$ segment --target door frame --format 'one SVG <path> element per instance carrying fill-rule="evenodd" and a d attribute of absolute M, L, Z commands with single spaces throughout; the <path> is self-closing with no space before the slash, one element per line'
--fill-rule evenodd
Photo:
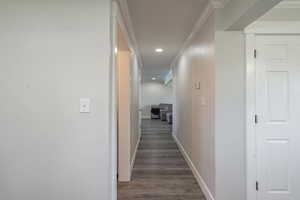
<path fill-rule="evenodd" d="M 127 10 L 126 7 L 125 1 L 117 1 L 112 1 L 111 8 L 111 18 L 110 22 L 111 38 L 111 58 L 110 83 L 110 101 L 111 99 L 110 108 L 110 113 L 109 117 L 110 127 L 110 149 L 109 149 L 111 173 L 110 175 L 110 196 L 111 200 L 117 200 L 117 194 L 118 190 L 117 186 L 118 182 L 117 178 L 118 166 L 118 131 L 117 133 L 118 119 L 117 109 L 118 105 L 118 94 L 117 87 L 118 89 L 117 68 L 117 56 L 116 52 L 118 44 L 118 26 L 124 35 L 126 41 L 130 50 L 131 54 L 131 60 L 137 59 L 140 66 L 141 62 L 140 56 L 136 50 L 135 39 L 133 35 L 132 36 L 132 31 L 128 25 L 128 22 L 124 18 L 128 17 L 128 13 L 120 11 L 122 7 L 122 10 Z"/>
<path fill-rule="evenodd" d="M 248 27 L 244 31 L 245 35 L 245 39 L 246 75 L 246 139 L 246 177 L 247 181 L 246 184 L 247 200 L 258 200 L 257 192 L 256 190 L 257 172 L 256 131 L 255 119 L 256 109 L 256 59 L 254 55 L 256 47 L 256 37 L 262 35 L 271 36 L 278 35 L 276 36 L 293 35 L 300 35 L 300 22 L 286 22 L 278 21 L 266 22 L 260 21 L 254 23 Z"/>
<path fill-rule="evenodd" d="M 122 19 L 118 4 L 116 2 L 112 2 L 111 30 L 111 40 L 112 44 L 111 53 L 111 75 L 110 73 L 111 79 L 111 109 L 111 142 L 110 140 L 111 147 L 110 151 L 111 165 L 111 193 L 111 200 L 117 200 L 117 192 L 118 188 L 117 187 L 118 181 L 117 177 L 118 169 L 118 112 L 118 85 L 117 72 L 118 74 L 117 67 L 117 58 L 118 36 L 118 28 L 122 29 L 122 31 L 129 46 L 127 34 L 124 23 Z"/>
<path fill-rule="evenodd" d="M 256 138 L 255 123 L 254 119 L 256 112 L 256 108 L 255 110 L 256 104 L 256 91 L 255 70 L 256 68 L 254 55 L 255 47 L 255 34 L 246 34 L 246 165 L 247 181 L 246 185 L 247 189 L 247 200 L 257 200 L 256 182 L 257 176 L 257 171 L 256 148 Z"/>

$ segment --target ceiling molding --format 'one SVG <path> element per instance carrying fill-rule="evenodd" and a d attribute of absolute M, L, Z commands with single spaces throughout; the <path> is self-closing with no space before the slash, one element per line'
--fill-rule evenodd
<path fill-rule="evenodd" d="M 176 65 L 176 63 L 178 60 L 182 55 L 198 32 L 202 27 L 205 23 L 209 17 L 213 12 L 216 8 L 216 4 L 212 4 L 211 1 L 206 5 L 206 6 L 200 17 L 195 24 L 191 33 L 185 41 L 182 46 L 179 52 L 173 60 L 171 64 L 171 69 L 173 69 Z"/>
<path fill-rule="evenodd" d="M 197 33 L 202 27 L 207 20 L 208 18 L 213 12 L 216 9 L 224 8 L 225 6 L 230 0 L 209 0 L 204 10 L 199 18 L 195 24 L 195 25 L 191 33 L 187 39 L 185 41 L 179 52 L 172 62 L 171 65 L 171 69 L 174 68 L 177 61 L 186 49 L 193 39 Z"/>
<path fill-rule="evenodd" d="M 230 0 L 209 0 L 209 2 L 212 6 L 214 8 L 224 8 L 225 6 Z"/>
<path fill-rule="evenodd" d="M 121 17 L 124 23 L 125 28 L 130 41 L 132 47 L 137 57 L 139 63 L 139 67 L 143 68 L 143 64 L 139 49 L 137 43 L 137 42 L 133 28 L 132 22 L 128 7 L 127 0 L 116 0 L 116 2 L 119 6 Z"/>
<path fill-rule="evenodd" d="M 291 8 L 300 8 L 300 1 L 283 1 L 281 2 L 276 6 L 273 8 L 278 9 L 283 9 L 288 8 L 286 9 Z"/>

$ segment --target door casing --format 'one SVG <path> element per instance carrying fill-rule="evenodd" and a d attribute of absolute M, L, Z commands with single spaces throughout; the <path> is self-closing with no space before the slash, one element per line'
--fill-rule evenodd
<path fill-rule="evenodd" d="M 118 103 L 118 94 L 117 87 L 118 89 L 117 68 L 117 57 L 116 52 L 118 45 L 117 35 L 118 33 L 118 25 L 123 32 L 126 41 L 132 54 L 132 57 L 140 57 L 135 50 L 135 46 L 130 38 L 132 38 L 124 19 L 123 13 L 121 13 L 120 6 L 116 1 L 113 1 L 112 4 L 111 29 L 111 65 L 110 78 L 111 82 L 110 87 L 110 92 L 111 90 L 110 97 L 111 101 L 110 108 L 110 121 L 109 119 L 110 125 L 110 151 L 109 153 L 110 157 L 111 175 L 110 173 L 111 178 L 110 187 L 110 200 L 117 200 L 117 184 L 118 180 L 117 179 L 118 157 L 117 153 L 118 149 L 118 138 L 117 134 L 118 134 L 117 130 L 118 124 L 118 109 L 117 111 Z"/>
<path fill-rule="evenodd" d="M 272 22 L 257 22 L 258 26 L 253 25 L 246 29 L 245 30 L 245 40 L 246 44 L 245 48 L 246 64 L 246 125 L 246 172 L 247 182 L 246 184 L 247 200 L 258 200 L 256 188 L 257 173 L 256 140 L 255 122 L 256 108 L 256 83 L 255 74 L 256 66 L 255 61 L 256 37 L 260 35 L 275 35 L 279 36 L 290 35 L 300 35 L 300 29 L 299 22 L 283 22 L 276 21 Z"/>

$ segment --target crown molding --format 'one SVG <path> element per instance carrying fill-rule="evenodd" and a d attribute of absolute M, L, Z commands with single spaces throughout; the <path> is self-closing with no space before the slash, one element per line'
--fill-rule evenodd
<path fill-rule="evenodd" d="M 225 5 L 231 0 L 209 0 L 204 9 L 204 10 L 199 18 L 195 24 L 195 25 L 191 33 L 185 41 L 176 57 L 173 60 L 171 64 L 171 69 L 173 69 L 174 68 L 177 61 L 182 55 L 198 32 L 202 27 L 205 23 L 210 15 L 214 12 L 215 9 L 220 9 L 225 7 Z"/>
<path fill-rule="evenodd" d="M 127 0 L 115 0 L 115 2 L 118 6 L 119 7 L 118 11 L 120 16 L 118 16 L 118 17 L 122 23 L 121 26 L 123 26 L 123 29 L 125 29 L 126 34 L 130 44 L 131 48 L 137 57 L 138 62 L 140 67 L 142 68 L 143 64 L 142 59 L 140 53 L 135 35 L 133 28 L 132 22 L 128 7 Z M 114 15 L 119 15 L 116 13 L 114 13 Z"/>
<path fill-rule="evenodd" d="M 174 68 L 176 65 L 176 63 L 181 56 L 182 56 L 184 52 L 188 47 L 188 46 L 191 42 L 198 32 L 202 27 L 205 23 L 211 14 L 213 14 L 214 10 L 216 9 L 215 5 L 210 2 L 212 1 L 208 2 L 204 10 L 199 18 L 195 24 L 190 35 L 188 37 L 183 44 L 179 52 L 173 60 L 171 64 L 171 69 L 175 70 L 174 69 Z"/>
<path fill-rule="evenodd" d="M 224 8 L 225 6 L 230 0 L 209 0 L 209 2 L 212 6 L 212 7 L 216 9 L 219 8 Z"/>
<path fill-rule="evenodd" d="M 287 8 L 285 9 L 294 8 L 300 8 L 300 1 L 283 1 L 281 2 L 273 8 L 278 9 L 283 9 Z"/>

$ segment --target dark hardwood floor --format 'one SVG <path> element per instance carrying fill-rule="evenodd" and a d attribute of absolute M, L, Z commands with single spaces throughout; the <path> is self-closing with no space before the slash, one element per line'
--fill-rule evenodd
<path fill-rule="evenodd" d="M 180 152 L 171 134 L 171 126 L 166 123 L 159 120 L 143 120 L 141 141 L 138 150 L 132 176 L 132 181 L 129 183 L 119 183 L 118 188 L 118 200 L 206 200 L 196 181 L 189 167 Z"/>

